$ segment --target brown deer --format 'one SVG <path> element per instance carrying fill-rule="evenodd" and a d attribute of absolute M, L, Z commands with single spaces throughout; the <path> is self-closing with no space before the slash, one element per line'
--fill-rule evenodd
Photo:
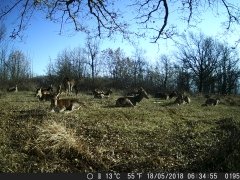
<path fill-rule="evenodd" d="M 169 94 L 169 98 L 172 99 L 173 97 L 177 97 L 178 95 L 179 94 L 175 91 L 173 91 Z"/>
<path fill-rule="evenodd" d="M 94 98 L 101 99 L 104 97 L 104 92 L 102 91 L 97 90 L 99 89 L 94 89 L 92 92 L 94 96 Z"/>
<path fill-rule="evenodd" d="M 38 97 L 40 101 L 50 101 L 53 97 L 53 92 L 46 89 L 38 88 L 40 89 L 37 89 L 36 93 L 36 97 Z"/>
<path fill-rule="evenodd" d="M 206 106 L 210 105 L 211 106 L 215 106 L 219 104 L 220 102 L 220 98 L 206 98 L 208 99 L 204 102 L 206 103 L 201 106 Z"/>
<path fill-rule="evenodd" d="M 66 78 L 65 79 L 64 84 L 66 93 L 67 95 L 71 95 L 73 91 L 73 87 L 75 90 L 76 86 L 75 88 L 76 84 L 76 81 L 73 79 L 69 79 L 68 77 Z M 77 92 L 76 93 L 77 95 Z"/>
<path fill-rule="evenodd" d="M 112 93 L 112 90 L 110 89 L 109 88 L 107 92 L 104 92 L 96 89 L 92 91 L 92 92 L 94 96 L 94 98 L 102 99 L 103 98 L 109 98 Z"/>
<path fill-rule="evenodd" d="M 145 90 L 141 87 L 138 91 L 138 94 L 135 96 L 129 96 L 121 97 L 116 100 L 116 107 L 132 107 L 136 106 L 137 101 L 138 103 L 145 97 L 146 99 L 150 99 L 149 98 Z"/>
<path fill-rule="evenodd" d="M 18 92 L 18 88 L 16 84 L 14 87 L 10 87 L 6 90 L 9 92 Z"/>
<path fill-rule="evenodd" d="M 59 94 L 54 94 L 51 100 L 51 106 L 50 104 L 51 112 L 61 112 L 66 111 L 70 112 L 76 110 L 78 110 L 80 108 L 80 104 L 77 99 L 59 99 L 59 95 L 61 94 L 57 93 Z"/>
<path fill-rule="evenodd" d="M 184 104 L 188 104 L 192 101 L 191 100 L 188 96 L 182 94 L 178 95 L 178 96 L 174 102 L 174 103 L 178 105 Z"/>
<path fill-rule="evenodd" d="M 111 97 L 109 96 L 114 92 L 110 89 L 108 89 L 107 92 L 104 93 L 104 97 L 107 98 Z"/>

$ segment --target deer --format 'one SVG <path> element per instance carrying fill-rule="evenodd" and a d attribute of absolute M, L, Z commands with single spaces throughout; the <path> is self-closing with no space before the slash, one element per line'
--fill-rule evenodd
<path fill-rule="evenodd" d="M 201 106 L 206 106 L 210 105 L 211 106 L 215 106 L 219 104 L 220 102 L 220 98 L 206 98 L 208 99 L 204 102 L 206 103 Z"/>
<path fill-rule="evenodd" d="M 96 89 L 95 88 L 92 92 L 94 96 L 94 98 L 101 99 L 104 97 L 104 92 L 102 91 L 100 91 Z"/>
<path fill-rule="evenodd" d="M 178 95 L 179 94 L 175 91 L 173 91 L 169 94 L 169 98 L 172 99 L 173 97 L 177 97 Z"/>
<path fill-rule="evenodd" d="M 6 90 L 9 92 L 18 92 L 18 88 L 16 84 L 14 87 L 10 87 Z"/>
<path fill-rule="evenodd" d="M 36 93 L 36 97 L 38 97 L 40 101 L 50 101 L 53 97 L 53 92 L 46 89 L 38 88 L 40 89 L 37 89 Z"/>
<path fill-rule="evenodd" d="M 96 89 L 95 88 L 92 92 L 94 96 L 94 98 L 102 99 L 103 98 L 109 98 L 112 93 L 112 90 L 110 89 L 109 88 L 107 92 L 105 92 L 101 91 Z"/>
<path fill-rule="evenodd" d="M 119 107 L 132 107 L 136 106 L 137 101 L 138 103 L 144 98 L 149 99 L 149 98 L 146 91 L 141 87 L 138 91 L 138 94 L 134 96 L 129 96 L 121 97 L 116 100 L 116 105 L 114 106 Z"/>
<path fill-rule="evenodd" d="M 80 108 L 80 104 L 77 99 L 59 99 L 59 97 L 60 93 L 56 94 L 54 94 L 51 100 L 51 104 L 50 106 L 51 112 L 62 112 L 66 111 L 71 112 L 75 110 L 78 110 Z"/>
<path fill-rule="evenodd" d="M 174 102 L 174 103 L 178 105 L 184 104 L 188 104 L 192 101 L 191 100 L 188 96 L 182 94 L 178 95 L 178 96 Z"/>
<path fill-rule="evenodd" d="M 75 91 L 76 89 L 76 81 L 74 79 L 70 79 L 68 77 L 64 79 L 66 80 L 65 81 L 64 84 L 67 95 L 71 95 L 74 87 Z M 77 90 L 76 93 L 77 95 Z"/>
<path fill-rule="evenodd" d="M 104 97 L 107 98 L 111 97 L 109 96 L 114 92 L 110 89 L 108 89 L 107 92 L 104 93 Z"/>

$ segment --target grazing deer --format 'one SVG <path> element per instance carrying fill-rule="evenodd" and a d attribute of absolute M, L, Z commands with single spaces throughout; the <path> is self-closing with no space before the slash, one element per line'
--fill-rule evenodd
<path fill-rule="evenodd" d="M 80 107 L 80 105 L 77 99 L 59 99 L 59 95 L 60 95 L 59 93 L 52 96 L 54 97 L 51 99 L 51 103 L 50 108 L 51 108 L 51 112 L 62 112 L 68 110 L 70 112 L 76 110 L 78 110 Z"/>
<path fill-rule="evenodd" d="M 36 93 L 36 97 L 38 97 L 40 101 L 50 101 L 53 97 L 53 93 L 52 92 L 45 89 L 40 88 L 38 89 L 37 89 Z"/>
<path fill-rule="evenodd" d="M 157 92 L 154 97 L 157 98 L 167 100 L 169 99 L 169 95 L 167 93 Z"/>
<path fill-rule="evenodd" d="M 211 105 L 215 106 L 219 104 L 220 102 L 220 98 L 215 98 L 217 99 L 212 98 L 208 98 L 205 102 L 206 103 L 201 106 L 206 106 L 210 105 L 213 106 Z"/>
<path fill-rule="evenodd" d="M 137 101 L 138 103 L 145 97 L 146 99 L 150 99 L 149 98 L 145 90 L 141 87 L 138 91 L 138 94 L 135 96 L 131 96 L 121 97 L 116 100 L 116 107 L 132 107 L 136 106 Z"/>
<path fill-rule="evenodd" d="M 6 90 L 9 92 L 18 92 L 18 88 L 17 85 L 14 87 L 10 87 Z"/>

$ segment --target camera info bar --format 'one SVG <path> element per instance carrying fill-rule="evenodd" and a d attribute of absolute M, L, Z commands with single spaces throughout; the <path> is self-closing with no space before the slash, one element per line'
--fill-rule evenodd
<path fill-rule="evenodd" d="M 240 173 L 215 173 L 217 172 L 211 173 L 191 173 L 193 172 L 186 173 L 188 172 L 182 173 L 178 172 L 172 173 L 150 173 L 152 172 L 144 173 L 128 173 L 106 172 L 100 172 L 98 173 L 56 173 L 58 174 L 52 173 L 0 173 L 0 179 L 6 179 L 10 178 L 13 179 L 17 179 L 32 180 L 36 178 L 39 179 L 48 180 L 56 180 L 54 179 L 61 180 L 61 179 L 68 180 L 236 180 L 240 179 Z"/>

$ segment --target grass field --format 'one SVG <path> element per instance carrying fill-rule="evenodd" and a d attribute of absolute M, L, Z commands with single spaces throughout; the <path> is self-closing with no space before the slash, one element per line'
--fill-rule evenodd
<path fill-rule="evenodd" d="M 171 172 L 176 171 L 183 172 L 187 171 L 198 172 L 219 172 L 240 171 L 240 97 L 225 97 L 220 105 L 211 107 L 201 106 L 206 100 L 201 96 L 191 97 L 191 104 L 179 106 L 172 105 L 172 101 L 157 101 L 153 98 L 145 99 L 133 108 L 114 108 L 115 101 L 119 95 L 115 94 L 108 99 L 94 99 L 89 95 L 81 94 L 77 97 L 82 104 L 80 109 L 71 113 L 49 113 L 50 102 L 39 102 L 32 92 L 5 93 L 0 91 L 0 172 L 94 172 L 98 171 L 117 172 Z"/>

